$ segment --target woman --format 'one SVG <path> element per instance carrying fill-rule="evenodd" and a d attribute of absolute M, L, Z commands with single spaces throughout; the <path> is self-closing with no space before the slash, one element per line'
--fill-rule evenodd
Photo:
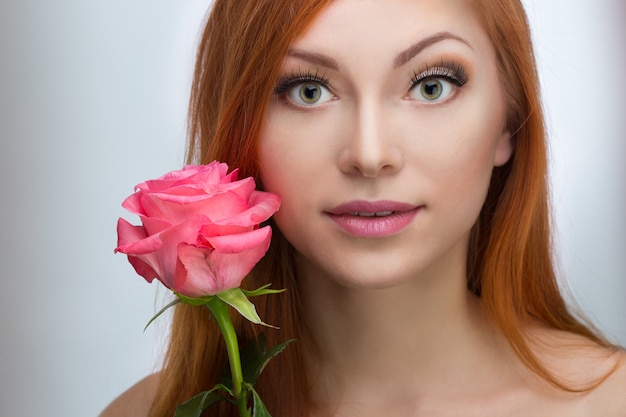
<path fill-rule="evenodd" d="M 273 416 L 478 415 L 623 416 L 626 412 L 626 355 L 572 315 L 559 292 L 551 258 L 544 130 L 534 59 L 525 15 L 518 0 L 339 0 L 265 1 L 217 0 L 208 21 L 200 47 L 191 102 L 189 161 L 201 164 L 218 159 L 256 178 L 264 189 L 281 195 L 282 208 L 274 217 L 274 238 L 269 253 L 245 281 L 251 289 L 271 281 L 274 287 L 288 289 L 284 296 L 254 300 L 264 320 L 282 327 L 267 334 L 270 343 L 299 339 L 267 367 L 257 387 Z M 213 385 L 226 358 L 219 332 L 202 309 L 178 305 L 164 370 L 137 384 L 113 403 L 102 416 L 171 416 L 176 405 Z M 243 339 L 253 338 L 255 330 L 242 320 L 235 323 Z M 209 415 L 236 415 L 236 410 L 224 407 Z"/>

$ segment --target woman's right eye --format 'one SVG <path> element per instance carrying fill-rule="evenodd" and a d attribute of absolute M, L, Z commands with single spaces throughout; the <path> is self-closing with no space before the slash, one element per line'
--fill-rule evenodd
<path fill-rule="evenodd" d="M 312 107 L 320 105 L 332 100 L 334 96 L 327 87 L 318 82 L 310 81 L 303 82 L 300 82 L 285 89 L 284 96 L 290 102 L 297 106 L 304 107 Z"/>

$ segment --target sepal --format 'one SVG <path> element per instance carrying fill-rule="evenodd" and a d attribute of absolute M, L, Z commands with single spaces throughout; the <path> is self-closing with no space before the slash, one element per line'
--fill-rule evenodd
<path fill-rule="evenodd" d="M 276 290 L 268 288 L 271 286 L 271 283 L 263 286 L 255 290 L 249 290 L 241 289 L 242 292 L 248 297 L 252 297 L 271 294 L 276 294 L 281 293 L 285 291 L 285 289 Z"/>
<path fill-rule="evenodd" d="M 208 304 L 209 302 L 214 296 L 208 296 L 193 298 L 194 297 L 189 297 L 175 291 L 174 292 L 179 299 L 183 302 L 190 305 L 196 306 L 200 306 Z"/>
<path fill-rule="evenodd" d="M 221 300 L 232 307 L 242 315 L 246 319 L 255 324 L 261 324 L 270 327 L 274 327 L 263 322 L 260 318 L 255 307 L 240 288 L 234 288 L 215 295 Z"/>
<path fill-rule="evenodd" d="M 153 316 L 144 328 L 144 333 L 147 328 L 148 328 L 150 324 L 154 321 L 168 309 L 182 302 L 180 299 L 176 299 L 174 300 L 164 307 L 158 312 L 157 312 L 155 316 Z"/>

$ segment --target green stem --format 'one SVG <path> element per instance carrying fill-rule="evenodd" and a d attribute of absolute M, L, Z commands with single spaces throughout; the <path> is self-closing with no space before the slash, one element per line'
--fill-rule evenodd
<path fill-rule="evenodd" d="M 247 407 L 246 400 L 247 394 L 242 390 L 243 384 L 243 379 L 239 348 L 236 334 L 231 320 L 229 314 L 229 306 L 215 295 L 207 304 L 207 306 L 215 318 L 217 322 L 225 341 L 229 360 L 233 385 L 233 394 L 238 405 L 240 417 L 250 417 Z"/>

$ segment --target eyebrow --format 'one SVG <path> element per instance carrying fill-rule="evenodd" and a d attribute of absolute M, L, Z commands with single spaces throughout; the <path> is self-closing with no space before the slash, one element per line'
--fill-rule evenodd
<path fill-rule="evenodd" d="M 397 55 L 393 63 L 393 67 L 396 68 L 403 66 L 420 53 L 427 48 L 437 43 L 447 40 L 455 40 L 463 43 L 473 50 L 473 48 L 470 43 L 460 36 L 447 32 L 440 32 L 426 38 L 414 44 Z"/>
<path fill-rule="evenodd" d="M 393 67 L 397 68 L 404 65 L 424 50 L 429 47 L 437 43 L 447 40 L 455 40 L 464 43 L 473 50 L 471 44 L 463 38 L 449 32 L 440 32 L 426 38 L 412 45 L 398 54 L 393 61 Z M 295 49 L 288 49 L 287 56 L 301 59 L 310 63 L 326 67 L 335 70 L 339 70 L 339 65 L 336 60 L 322 54 Z"/>
<path fill-rule="evenodd" d="M 339 70 L 339 65 L 336 60 L 321 54 L 294 49 L 288 49 L 287 56 L 298 58 L 313 64 L 315 64 L 329 68 L 335 70 Z"/>

